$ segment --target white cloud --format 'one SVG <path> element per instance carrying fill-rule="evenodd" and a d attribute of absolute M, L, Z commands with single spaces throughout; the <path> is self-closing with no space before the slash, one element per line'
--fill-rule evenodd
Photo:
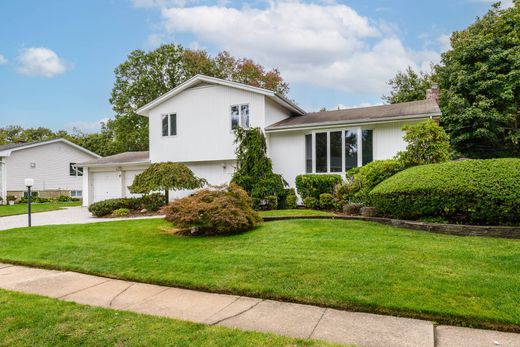
<path fill-rule="evenodd" d="M 165 7 L 169 7 L 173 6 L 177 7 L 181 7 L 186 5 L 188 1 L 186 0 L 131 0 L 134 7 L 141 8 Z"/>
<path fill-rule="evenodd" d="M 104 118 L 99 120 L 93 121 L 78 121 L 70 122 L 65 125 L 66 130 L 71 131 L 75 130 L 76 129 L 81 131 L 85 133 L 92 133 L 99 132 L 101 128 L 101 123 L 105 123 L 110 119 L 106 118 Z"/>
<path fill-rule="evenodd" d="M 6 64 L 8 63 L 8 59 L 4 57 L 1 53 L 0 56 L 0 65 Z"/>
<path fill-rule="evenodd" d="M 55 52 L 47 48 L 42 47 L 38 48 L 24 48 L 21 52 L 18 58 L 19 62 L 19 66 L 18 71 L 22 74 L 32 76 L 37 76 L 52 77 L 56 75 L 62 74 L 71 67 L 66 61 L 58 56 Z"/>
<path fill-rule="evenodd" d="M 442 51 L 446 51 L 452 48 L 451 47 L 450 35 L 446 34 L 443 34 L 439 36 L 437 40 L 441 47 Z"/>
<path fill-rule="evenodd" d="M 162 8 L 164 30 L 169 34 L 182 32 L 192 34 L 200 44 L 212 46 L 229 51 L 236 56 L 249 57 L 269 67 L 278 67 L 286 80 L 293 82 L 302 82 L 352 92 L 361 92 L 382 94 L 387 91 L 386 83 L 397 71 L 405 69 L 409 65 L 418 69 L 428 67 L 431 61 L 438 62 L 439 53 L 432 50 L 415 51 L 405 47 L 391 26 L 386 23 L 376 23 L 368 18 L 360 15 L 346 4 L 318 4 L 294 0 L 292 1 L 271 1 L 265 8 L 209 6 L 175 7 Z"/>

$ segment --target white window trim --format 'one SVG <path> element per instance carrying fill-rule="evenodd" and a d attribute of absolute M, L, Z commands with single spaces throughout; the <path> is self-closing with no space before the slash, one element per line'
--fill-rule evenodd
<path fill-rule="evenodd" d="M 161 121 L 160 125 L 161 133 L 161 137 L 174 137 L 178 136 L 178 120 L 177 113 L 175 112 L 170 112 L 172 113 L 162 114 L 160 119 Z M 172 115 L 175 115 L 176 123 L 176 133 L 175 135 L 171 135 L 171 125 Z M 164 117 L 168 117 L 168 125 L 167 134 L 169 135 L 164 135 L 162 125 L 163 127 L 163 121 Z"/>
<path fill-rule="evenodd" d="M 231 111 L 234 106 L 238 107 L 238 127 L 242 128 L 247 129 L 251 128 L 251 117 L 250 104 L 248 103 L 245 103 L 241 104 L 234 104 L 230 105 L 229 110 L 229 114 L 230 118 L 229 119 L 230 123 L 229 124 L 230 128 L 230 132 L 233 133 L 234 131 L 232 124 Z M 249 112 L 248 116 L 249 122 L 249 126 L 246 128 L 243 127 L 242 120 L 242 106 L 248 106 L 248 110 Z"/>
<path fill-rule="evenodd" d="M 357 136 L 356 135 L 357 143 L 357 167 L 361 167 L 363 163 L 362 133 L 363 130 L 373 130 L 372 128 L 350 127 L 350 128 L 314 130 L 306 133 L 304 135 L 311 134 L 312 166 L 312 172 L 308 174 L 342 174 L 346 172 L 345 147 L 345 131 L 355 131 Z M 342 154 L 342 172 L 331 172 L 330 153 L 330 132 L 341 132 Z M 327 133 L 327 172 L 316 172 L 316 133 Z M 306 170 L 306 163 L 305 165 L 305 172 Z"/>

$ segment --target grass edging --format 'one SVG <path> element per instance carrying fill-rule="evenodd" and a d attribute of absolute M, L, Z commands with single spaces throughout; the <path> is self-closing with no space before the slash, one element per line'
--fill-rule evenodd
<path fill-rule="evenodd" d="M 302 300 L 280 295 L 272 295 L 263 293 L 252 296 L 252 293 L 246 290 L 224 290 L 195 285 L 189 286 L 178 284 L 173 285 L 165 281 L 143 281 L 132 276 L 116 276 L 100 272 L 84 270 L 70 266 L 64 266 L 12 260 L 0 258 L 0 263 L 32 267 L 51 270 L 66 271 L 71 271 L 84 274 L 104 277 L 110 279 L 130 281 L 138 283 L 150 284 L 182 289 L 202 291 L 208 293 L 235 295 L 287 302 L 341 310 L 355 312 L 369 313 L 406 318 L 425 320 L 430 321 L 435 325 L 447 325 L 494 330 L 515 333 L 520 333 L 520 325 L 505 322 L 482 319 L 460 315 L 443 315 L 427 311 L 422 312 L 418 311 L 395 308 L 382 307 L 375 305 L 364 305 L 352 302 L 347 302 L 341 305 L 322 303 L 317 304 L 314 300 Z"/>
<path fill-rule="evenodd" d="M 491 237 L 511 239 L 520 239 L 520 227 L 508 226 L 487 226 L 473 225 L 451 224 L 444 224 L 394 219 L 382 217 L 348 216 L 340 214 L 331 216 L 323 216 L 319 215 L 313 216 L 285 216 L 263 217 L 264 222 L 297 219 L 322 219 L 357 220 L 375 222 L 396 227 L 442 234 L 458 236 L 468 236 Z"/>

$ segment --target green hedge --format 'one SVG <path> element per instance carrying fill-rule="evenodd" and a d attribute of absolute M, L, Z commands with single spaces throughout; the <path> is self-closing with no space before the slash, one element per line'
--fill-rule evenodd
<path fill-rule="evenodd" d="M 368 197 L 369 192 L 380 183 L 392 176 L 398 172 L 404 169 L 403 165 L 397 160 L 378 160 L 369 163 L 361 167 L 351 169 L 346 174 L 348 188 L 347 189 L 350 194 L 349 198 L 358 201 L 365 201 Z"/>
<path fill-rule="evenodd" d="M 163 195 L 156 193 L 137 198 L 128 198 L 108 199 L 94 203 L 89 206 L 89 210 L 94 216 L 99 217 L 107 216 L 120 209 L 137 210 L 146 209 L 150 211 L 156 211 L 165 204 L 165 198 Z"/>
<path fill-rule="evenodd" d="M 509 159 L 473 160 L 456 161 L 413 167 L 396 174 L 375 187 L 369 194 L 370 203 L 381 213 L 390 217 L 406 219 L 417 219 L 435 217 L 441 217 L 453 222 L 459 222 L 468 224 L 507 225 L 520 224 L 520 159 Z"/>
<path fill-rule="evenodd" d="M 303 200 L 308 197 L 312 197 L 319 200 L 321 194 L 327 193 L 328 194 L 333 194 L 336 185 L 342 182 L 341 176 L 336 174 L 306 174 L 297 176 L 295 182 L 298 193 Z"/>

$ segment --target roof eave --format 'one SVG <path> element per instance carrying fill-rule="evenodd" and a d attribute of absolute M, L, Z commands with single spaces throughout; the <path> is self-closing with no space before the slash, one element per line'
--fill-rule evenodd
<path fill-rule="evenodd" d="M 276 99 L 285 107 L 295 112 L 304 115 L 305 111 L 289 100 L 279 94 L 267 89 L 251 86 L 236 82 L 198 74 L 182 83 L 173 89 L 145 105 L 136 110 L 137 114 L 148 117 L 148 112 L 152 109 L 166 100 L 178 94 L 198 82 L 204 82 L 227 86 L 232 88 L 236 88 L 253 92 Z"/>
<path fill-rule="evenodd" d="M 143 165 L 147 165 L 151 163 L 148 159 L 147 161 L 126 162 L 124 163 L 104 163 L 98 164 L 94 163 L 90 164 L 88 163 L 79 163 L 74 166 L 81 167 L 117 167 L 126 166 Z"/>
<path fill-rule="evenodd" d="M 308 124 L 303 124 L 283 126 L 266 127 L 265 132 L 278 132 L 296 130 L 303 130 L 315 128 L 334 127 L 345 125 L 351 126 L 365 124 L 388 123 L 404 120 L 417 119 L 431 118 L 436 117 L 440 117 L 442 113 L 428 113 L 426 114 L 422 114 L 405 116 L 395 117 L 388 119 L 388 117 L 377 118 L 367 119 L 362 119 L 343 121 L 333 121 L 316 123 Z"/>

